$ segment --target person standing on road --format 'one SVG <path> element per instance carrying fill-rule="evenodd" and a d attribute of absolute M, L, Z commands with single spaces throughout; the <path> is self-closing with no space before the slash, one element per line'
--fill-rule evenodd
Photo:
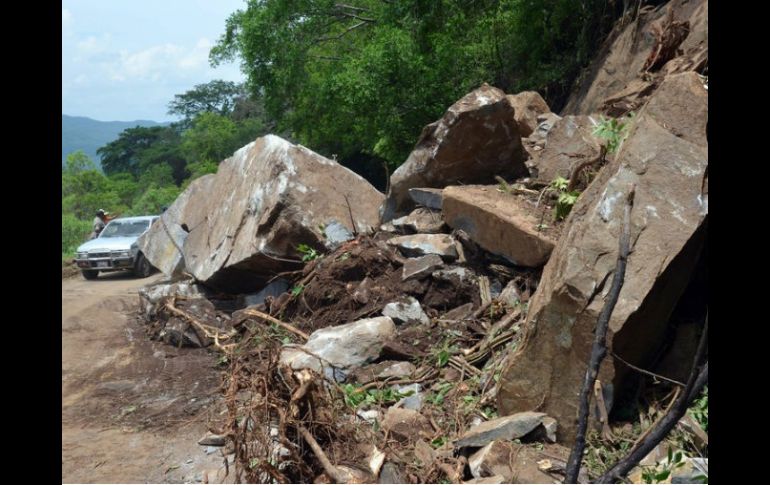
<path fill-rule="evenodd" d="M 111 216 L 102 209 L 99 209 L 96 213 L 93 223 L 93 231 L 91 235 L 90 239 L 94 239 L 97 238 L 108 222 L 115 218 L 114 216 Z"/>

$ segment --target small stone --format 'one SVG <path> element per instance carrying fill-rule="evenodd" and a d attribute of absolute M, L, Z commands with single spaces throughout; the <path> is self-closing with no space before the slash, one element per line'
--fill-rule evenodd
<path fill-rule="evenodd" d="M 422 436 L 429 437 L 433 433 L 433 429 L 426 417 L 414 410 L 394 407 L 390 407 L 386 413 L 382 421 L 382 427 L 387 430 L 395 437 L 400 440 L 407 442 L 414 441 Z"/>
<path fill-rule="evenodd" d="M 383 315 L 390 318 L 397 323 L 406 323 L 415 322 L 423 324 L 429 324 L 430 320 L 423 310 L 420 304 L 415 298 L 410 296 L 403 299 L 401 301 L 389 303 L 383 308 Z"/>
<path fill-rule="evenodd" d="M 401 236 L 389 239 L 387 243 L 398 247 L 401 252 L 406 256 L 411 257 L 422 256 L 430 254 L 435 254 L 442 257 L 445 260 L 455 260 L 458 256 L 454 240 L 451 236 L 444 234 L 417 234 L 413 235 Z"/>
<path fill-rule="evenodd" d="M 444 263 L 441 257 L 435 254 L 428 254 L 428 255 L 416 258 L 409 258 L 405 260 L 402 271 L 402 282 L 411 279 L 420 279 L 429 275 L 434 271 L 442 267 Z"/>
<path fill-rule="evenodd" d="M 422 405 L 424 398 L 423 394 L 421 392 L 421 387 L 419 383 L 413 383 L 407 386 L 397 387 L 397 393 L 405 394 L 411 391 L 412 394 L 399 400 L 396 405 L 405 409 L 409 409 L 419 411 Z"/>
<path fill-rule="evenodd" d="M 328 249 L 333 250 L 335 249 L 345 242 L 352 240 L 354 236 L 348 228 L 336 220 L 334 220 L 324 227 L 325 243 Z"/>
<path fill-rule="evenodd" d="M 441 210 L 442 206 L 442 189 L 430 188 L 409 188 L 408 193 L 409 197 L 416 203 L 427 208 L 437 210 Z"/>

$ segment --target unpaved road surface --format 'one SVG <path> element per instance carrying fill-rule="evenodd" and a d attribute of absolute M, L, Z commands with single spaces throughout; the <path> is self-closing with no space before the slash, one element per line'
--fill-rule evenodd
<path fill-rule="evenodd" d="M 196 443 L 205 433 L 209 419 L 215 419 L 222 408 L 219 401 L 220 369 L 216 367 L 217 355 L 203 349 L 179 349 L 149 340 L 135 316 L 139 305 L 138 288 L 161 278 L 158 274 L 145 279 L 136 279 L 129 274 L 109 273 L 94 281 L 85 281 L 80 275 L 62 280 L 62 483 L 188 483 L 202 480 L 204 471 L 220 469 L 224 459 L 220 449 L 200 446 Z"/>

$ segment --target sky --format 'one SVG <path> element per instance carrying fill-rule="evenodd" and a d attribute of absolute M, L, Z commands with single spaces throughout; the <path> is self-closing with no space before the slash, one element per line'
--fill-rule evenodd
<path fill-rule="evenodd" d="M 167 114 L 167 106 L 176 94 L 181 94 L 197 85 L 216 79 L 239 82 L 244 80 L 237 63 L 230 63 L 211 68 L 208 61 L 208 52 L 224 31 L 226 17 L 237 10 L 245 8 L 245 0 L 62 0 L 62 114 L 84 116 L 103 121 L 130 121 L 137 120 L 172 121 L 178 118 Z"/>

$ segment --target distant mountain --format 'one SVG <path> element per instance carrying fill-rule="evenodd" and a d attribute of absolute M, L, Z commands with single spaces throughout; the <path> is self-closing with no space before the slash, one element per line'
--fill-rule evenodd
<path fill-rule="evenodd" d="M 99 121 L 87 117 L 62 115 L 62 165 L 66 159 L 66 156 L 72 152 L 81 149 L 88 155 L 100 166 L 100 157 L 96 154 L 97 149 L 116 139 L 123 130 L 137 126 L 149 127 L 170 125 L 170 121 L 161 123 L 147 120 L 125 121 Z"/>

